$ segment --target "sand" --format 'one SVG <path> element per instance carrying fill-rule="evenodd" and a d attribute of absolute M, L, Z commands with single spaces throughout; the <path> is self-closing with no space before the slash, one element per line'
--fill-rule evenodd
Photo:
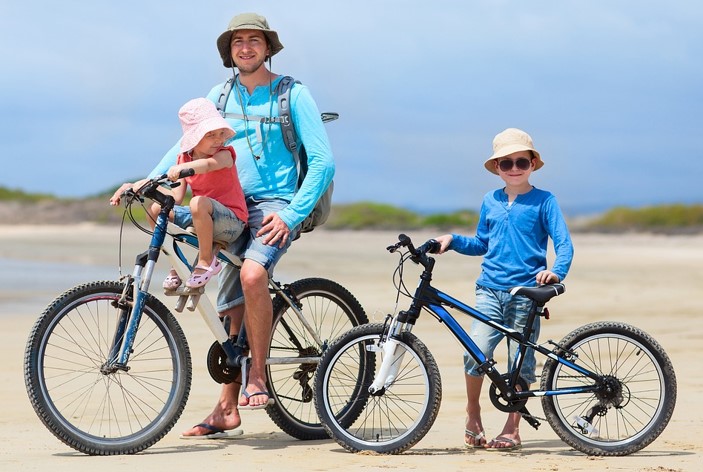
<path fill-rule="evenodd" d="M 5 361 L 0 364 L 0 390 L 4 408 L 0 420 L 4 437 L 0 444 L 0 470 L 123 471 L 130 467 L 141 470 L 203 470 L 207 469 L 312 471 L 321 470 L 466 470 L 472 467 L 500 470 L 592 471 L 700 471 L 703 452 L 703 381 L 698 355 L 703 354 L 703 236 L 601 235 L 574 234 L 576 254 L 570 275 L 566 280 L 567 293 L 550 303 L 551 319 L 543 324 L 541 339 L 560 339 L 579 325 L 598 320 L 619 320 L 643 328 L 659 341 L 673 360 L 678 382 L 678 399 L 673 418 L 661 436 L 647 448 L 631 456 L 615 458 L 588 457 L 562 443 L 546 422 L 536 431 L 526 424 L 522 425 L 523 450 L 511 453 L 469 452 L 462 443 L 465 401 L 460 349 L 444 328 L 429 317 L 421 318 L 414 332 L 427 344 L 440 365 L 443 384 L 443 403 L 433 428 L 422 441 L 404 454 L 393 456 L 348 453 L 332 440 L 306 442 L 295 440 L 279 430 L 263 411 L 242 412 L 244 435 L 237 439 L 186 441 L 179 439 L 180 432 L 201 420 L 212 408 L 220 388 L 208 376 L 204 358 L 212 339 L 198 314 L 186 313 L 177 316 L 189 340 L 194 367 L 192 392 L 182 417 L 171 432 L 154 446 L 134 456 L 90 457 L 74 451 L 55 438 L 37 418 L 27 398 L 23 377 L 23 357 L 27 336 L 39 312 L 64 289 L 91 278 L 114 279 L 117 275 L 118 228 L 81 225 L 72 227 L 50 226 L 0 227 L 0 258 L 18 271 L 1 275 L 0 282 L 0 349 Z M 385 252 L 385 247 L 396 240 L 397 232 L 334 232 L 318 230 L 301 238 L 282 261 L 277 272 L 282 283 L 309 276 L 330 277 L 345 286 L 360 300 L 371 320 L 379 320 L 396 306 L 392 275 L 398 257 Z M 440 257 L 435 273 L 435 285 L 471 303 L 480 260 L 452 253 Z M 123 265 L 128 272 L 134 255 L 146 246 L 146 237 L 130 227 L 124 235 Z M 492 407 L 486 395 L 482 416 L 489 437 L 498 433 L 505 416 Z M 408 233 L 418 242 L 436 234 L 416 231 Z M 415 286 L 416 268 L 406 270 L 408 286 Z M 542 414 L 538 400 L 527 404 L 538 417 Z M 399 309 L 407 307 L 407 300 L 400 299 Z"/>

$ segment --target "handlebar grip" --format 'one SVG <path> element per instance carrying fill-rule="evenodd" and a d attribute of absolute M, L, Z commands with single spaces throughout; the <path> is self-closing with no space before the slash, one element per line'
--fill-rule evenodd
<path fill-rule="evenodd" d="M 438 241 L 434 239 L 430 239 L 418 248 L 417 251 L 419 253 L 428 253 L 435 254 L 439 252 L 441 245 Z"/>
<path fill-rule="evenodd" d="M 184 178 L 189 177 L 195 175 L 195 170 L 192 168 L 188 168 L 180 171 L 179 176 L 179 178 Z"/>

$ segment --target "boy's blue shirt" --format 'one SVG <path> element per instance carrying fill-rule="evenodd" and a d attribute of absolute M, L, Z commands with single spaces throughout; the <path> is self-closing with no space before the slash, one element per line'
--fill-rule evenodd
<path fill-rule="evenodd" d="M 226 118 L 235 131 L 235 136 L 225 144 L 233 146 L 237 155 L 236 164 L 238 174 L 245 196 L 257 199 L 282 199 L 291 203 L 278 214 L 290 229 L 300 224 L 311 211 L 332 180 L 335 169 L 331 148 L 316 104 L 305 85 L 295 84 L 291 90 L 290 100 L 292 119 L 299 138 L 299 145 L 305 145 L 308 158 L 308 171 L 302 186 L 297 190 L 298 173 L 294 157 L 285 147 L 279 123 L 260 123 L 258 118 L 249 119 L 247 124 L 243 120 Z M 250 95 L 246 88 L 238 83 L 233 87 L 225 108 L 226 113 L 242 114 L 240 95 L 245 105 L 246 115 L 252 117 L 278 117 L 278 98 L 269 94 L 283 77 L 277 77 L 271 85 L 259 86 Z M 180 150 L 180 140 L 166 154 L 151 173 L 150 177 L 165 173 L 175 162 Z M 212 88 L 207 98 L 216 103 L 224 83 Z M 254 158 L 249 143 L 255 155 L 262 156 L 258 160 Z"/>
<path fill-rule="evenodd" d="M 518 196 L 512 204 L 508 207 L 507 195 L 501 188 L 484 195 L 476 235 L 472 237 L 455 234 L 449 248 L 463 254 L 470 255 L 483 256 L 482 271 L 476 283 L 489 288 L 506 291 L 515 286 L 536 286 L 536 274 L 548 268 L 546 259 L 548 239 L 552 239 L 556 256 L 552 271 L 563 281 L 567 274 L 573 258 L 574 249 L 567 225 L 555 197 L 550 192 L 534 188 L 530 192 Z"/>

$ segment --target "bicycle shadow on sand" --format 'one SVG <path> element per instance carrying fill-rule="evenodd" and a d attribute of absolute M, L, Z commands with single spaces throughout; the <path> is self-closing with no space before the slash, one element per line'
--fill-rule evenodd
<path fill-rule="evenodd" d="M 163 455 L 224 450 L 231 447 L 245 446 L 255 450 L 272 451 L 300 447 L 308 448 L 333 443 L 332 439 L 301 441 L 281 432 L 263 432 L 225 438 L 212 439 L 206 438 L 198 439 L 182 440 L 182 444 L 164 446 L 160 447 L 156 445 L 138 453 L 137 455 Z M 436 448 L 412 448 L 399 456 L 439 456 L 470 455 L 491 456 L 498 454 L 527 457 L 536 456 L 590 457 L 595 460 L 607 458 L 598 456 L 588 456 L 565 445 L 561 440 L 532 440 L 524 443 L 521 449 L 514 451 L 488 451 L 477 448 L 458 447 Z M 695 455 L 693 451 L 669 451 L 646 448 L 633 454 L 634 456 L 660 458 L 665 457 L 675 457 Z M 81 453 L 73 451 L 53 454 L 57 457 L 92 457 Z M 327 452 L 342 454 L 351 454 L 342 447 L 332 447 Z M 356 455 L 382 456 L 386 455 L 368 451 L 361 451 Z"/>
<path fill-rule="evenodd" d="M 521 449 L 510 451 L 489 451 L 478 448 L 457 447 L 442 449 L 420 448 L 413 448 L 403 453 L 403 455 L 449 455 L 462 454 L 473 455 L 478 454 L 482 455 L 489 454 L 491 455 L 498 454 L 518 456 L 529 456 L 542 455 L 570 457 L 589 457 L 595 459 L 605 459 L 605 456 L 588 456 L 581 452 L 571 448 L 561 441 L 557 439 L 552 439 L 548 440 L 531 440 L 524 443 Z M 632 454 L 632 456 L 649 457 L 674 457 L 695 455 L 696 452 L 684 451 L 659 450 L 649 447 Z M 342 448 L 334 450 L 336 452 L 347 452 Z"/>

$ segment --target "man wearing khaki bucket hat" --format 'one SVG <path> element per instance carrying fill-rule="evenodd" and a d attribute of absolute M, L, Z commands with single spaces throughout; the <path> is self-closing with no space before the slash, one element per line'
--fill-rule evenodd
<path fill-rule="evenodd" d="M 440 245 L 440 254 L 450 249 L 466 255 L 483 256 L 482 269 L 476 284 L 476 308 L 494 321 L 521 332 L 525 326 L 530 307 L 529 300 L 523 296 L 510 294 L 511 287 L 532 286 L 563 281 L 566 276 L 573 258 L 573 247 L 567 225 L 554 195 L 547 191 L 536 188 L 529 182 L 530 174 L 544 166 L 540 153 L 535 149 L 531 136 L 519 129 L 509 128 L 494 136 L 493 153 L 484 163 L 484 167 L 504 181 L 505 187 L 490 192 L 484 196 L 475 236 L 471 237 L 457 234 L 447 234 L 436 238 Z M 479 400 L 484 377 L 474 359 L 465 353 L 464 364 L 467 401 L 464 443 L 468 448 L 484 448 L 490 451 L 508 451 L 520 448 L 522 443 L 519 431 L 520 412 L 510 413 L 502 431 L 491 440 L 487 441 L 481 418 Z M 470 334 L 480 349 L 490 358 L 503 336 L 497 331 L 480 322 L 473 322 Z M 520 374 L 527 385 L 536 382 L 534 353 L 530 350 L 525 355 Z M 550 271 L 547 265 L 547 246 L 551 237 L 556 257 Z M 516 343 L 508 343 L 509 364 L 515 361 Z M 535 322 L 531 340 L 536 343 L 539 334 L 539 316 Z"/>
<path fill-rule="evenodd" d="M 224 67 L 232 70 L 233 84 L 222 113 L 236 133 L 229 143 L 236 150 L 238 175 L 246 198 L 249 216 L 247 232 L 228 249 L 244 259 L 240 271 L 226 266 L 220 271 L 217 309 L 221 317 L 230 317 L 230 334 L 237 334 L 245 323 L 252 361 L 246 385 L 242 387 L 236 382 L 222 385 L 221 395 L 212 412 L 199 424 L 183 433 L 182 438 L 210 437 L 214 438 L 237 434 L 241 421 L 239 409 L 262 409 L 273 401 L 267 392 L 265 363 L 272 323 L 272 303 L 268 289 L 268 279 L 280 257 L 285 253 L 298 232 L 300 223 L 310 214 L 317 201 L 331 183 L 335 169 L 331 147 L 316 104 L 307 87 L 296 82 L 290 90 L 289 106 L 291 117 L 301 145 L 306 148 L 308 168 L 302 183 L 298 187 L 298 170 L 293 154 L 286 146 L 280 124 L 276 87 L 283 77 L 271 72 L 271 58 L 283 49 L 278 33 L 270 27 L 266 18 L 255 13 L 243 13 L 233 17 L 224 32 L 217 37 L 216 46 Z M 176 162 L 178 142 L 164 157 L 150 175 L 161 174 Z M 221 83 L 212 88 L 207 98 L 217 104 L 225 84 Z"/>

